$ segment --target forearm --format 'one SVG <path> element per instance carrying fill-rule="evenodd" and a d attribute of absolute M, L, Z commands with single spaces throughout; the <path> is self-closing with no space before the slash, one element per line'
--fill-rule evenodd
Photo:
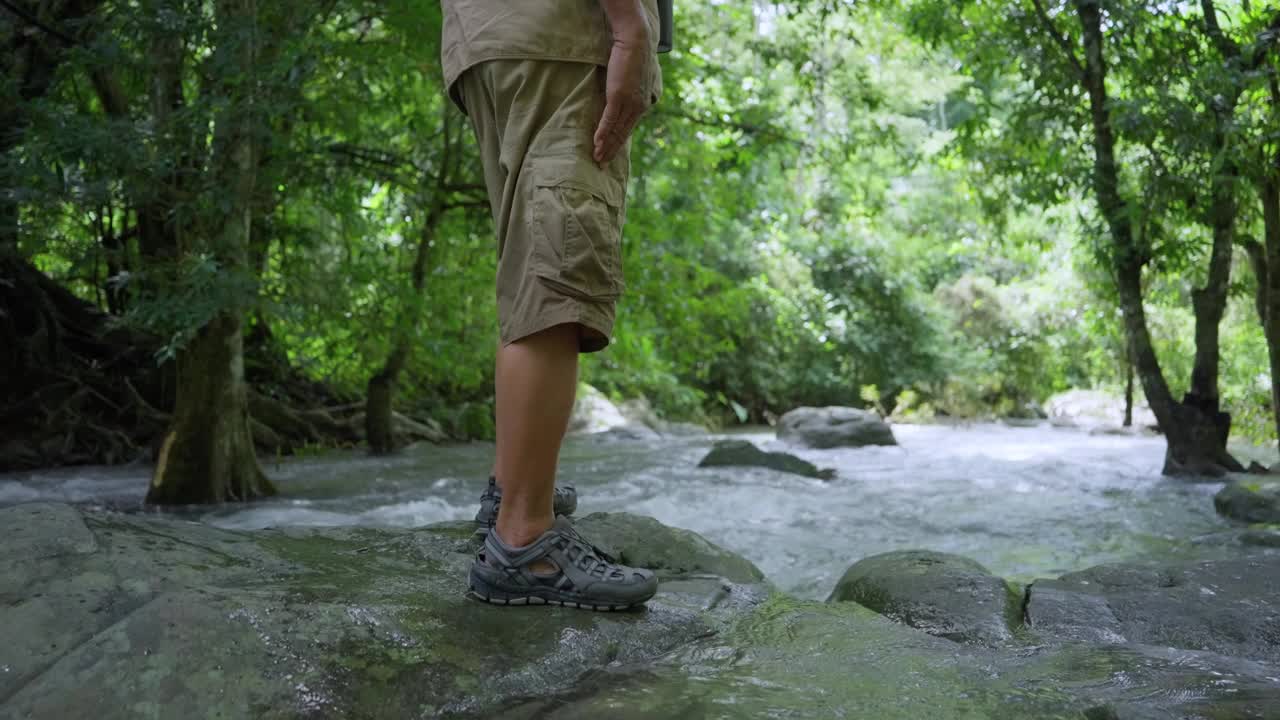
<path fill-rule="evenodd" d="M 642 3 L 638 0 L 598 0 L 608 18 L 615 42 L 634 43 L 648 43 L 648 28 Z"/>

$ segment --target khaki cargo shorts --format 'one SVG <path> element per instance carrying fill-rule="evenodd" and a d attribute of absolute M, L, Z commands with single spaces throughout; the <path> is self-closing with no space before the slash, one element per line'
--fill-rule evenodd
<path fill-rule="evenodd" d="M 577 324 L 581 330 L 580 349 L 583 353 L 603 350 L 609 343 L 615 317 L 615 304 L 623 290 L 621 243 L 629 165 L 629 144 L 608 166 L 601 168 L 592 160 L 593 136 L 604 105 L 604 69 L 593 64 L 542 60 L 492 60 L 465 70 L 453 89 L 465 108 L 477 136 L 498 239 L 497 296 L 501 344 L 505 345 L 560 324 Z"/>

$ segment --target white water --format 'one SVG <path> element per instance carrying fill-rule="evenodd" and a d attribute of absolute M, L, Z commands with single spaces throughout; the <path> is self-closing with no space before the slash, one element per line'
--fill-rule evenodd
<path fill-rule="evenodd" d="M 1220 484 L 1189 484 L 1160 476 L 1164 444 L 1161 438 L 1095 435 L 1073 430 L 980 425 L 971 427 L 895 426 L 901 447 L 796 452 L 820 466 L 838 468 L 838 477 L 830 483 L 761 470 L 695 468 L 715 438 L 707 437 L 640 442 L 607 441 L 589 437 L 571 439 L 563 455 L 561 481 L 578 485 L 580 512 L 627 511 L 651 515 L 669 525 L 691 529 L 752 559 L 778 586 L 806 597 L 824 598 L 848 565 L 862 557 L 894 549 L 927 548 L 971 556 L 998 574 L 1019 580 L 1056 575 L 1109 561 L 1210 553 L 1213 546 L 1195 541 L 1230 526 L 1213 513 L 1212 496 Z M 390 459 L 343 453 L 264 464 L 284 495 L 280 499 L 198 513 L 202 519 L 222 527 L 244 529 L 286 525 L 377 525 L 410 527 L 439 521 L 471 518 L 491 462 L 492 446 L 480 443 L 446 447 L 422 446 Z M 148 467 L 89 468 L 0 476 L 0 505 L 42 499 L 138 508 L 147 485 Z M 770 433 L 738 434 L 774 450 Z"/>

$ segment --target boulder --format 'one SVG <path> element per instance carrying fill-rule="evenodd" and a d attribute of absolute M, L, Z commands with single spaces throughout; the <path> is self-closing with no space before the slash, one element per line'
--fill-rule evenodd
<path fill-rule="evenodd" d="M 1049 398 L 1045 403 L 1044 409 L 1051 423 L 1061 426 L 1094 429 L 1102 428 L 1122 432 L 1125 402 L 1122 396 L 1101 391 L 1077 389 L 1057 394 Z M 1133 428 L 1155 428 L 1158 424 L 1153 413 L 1145 402 L 1138 398 L 1133 409 Z"/>
<path fill-rule="evenodd" d="M 1012 628 L 1020 623 L 1020 596 L 1002 579 L 993 575 L 977 562 L 961 556 L 922 550 L 910 550 L 886 553 L 863 559 L 850 567 L 839 581 L 827 602 L 855 602 L 894 620 L 956 642 L 990 646 L 1004 645 L 1013 638 Z"/>
<path fill-rule="evenodd" d="M 759 467 L 824 480 L 831 480 L 835 475 L 835 469 L 820 469 L 813 464 L 789 453 L 763 451 L 750 442 L 743 440 L 722 440 L 715 443 L 712 449 L 699 463 L 699 467 Z"/>
<path fill-rule="evenodd" d="M 647 398 L 639 397 L 623 401 L 617 408 L 629 424 L 644 426 L 659 432 L 663 430 L 665 424 L 653 409 Z"/>
<path fill-rule="evenodd" d="M 1167 565 L 1111 564 L 1065 575 L 1056 580 L 1036 580 L 1029 589 L 1026 616 L 1028 626 L 1041 636 L 1093 643 L 1135 643 L 1206 652 L 1272 663 L 1280 660 L 1280 572 L 1280 555 L 1260 555 L 1251 557 Z"/>
<path fill-rule="evenodd" d="M 125 515 L 53 505 L 0 508 L 0 625 L 6 629 L 0 648 L 0 718 L 267 717 L 501 717 L 503 708 L 529 697 L 553 696 L 603 668 L 652 661 L 682 646 L 715 634 L 763 602 L 768 593 L 753 565 L 687 531 L 668 530 L 650 519 L 624 515 L 585 521 L 594 534 L 624 557 L 640 557 L 664 576 L 660 593 L 643 611 L 599 614 L 558 608 L 496 608 L 465 599 L 465 576 L 476 546 L 468 529 L 451 524 L 414 530 L 354 528 L 293 529 L 235 532 L 159 515 Z M 722 568 L 742 582 L 716 575 Z"/>
<path fill-rule="evenodd" d="M 791 598 L 768 587 L 753 564 L 691 533 L 628 514 L 593 515 L 578 521 L 587 536 L 627 561 L 653 566 L 662 578 L 660 593 L 643 611 L 595 613 L 557 608 L 498 608 L 464 599 L 465 574 L 476 548 L 470 522 L 443 523 L 418 529 L 330 528 L 229 531 L 160 514 L 132 515 L 46 504 L 0 508 L 0 718 L 433 718 L 474 717 L 531 718 L 771 717 L 972 718 L 1080 718 L 1085 708 L 1111 708 L 1111 714 L 1082 716 L 1148 720 L 1159 717 L 1269 718 L 1280 701 L 1274 665 L 1147 645 L 1047 644 L 1036 649 L 960 646 L 887 619 L 854 603 L 818 603 Z M 1258 626 L 1240 626 L 1243 633 L 1261 630 L 1271 601 L 1257 604 Z M 1274 576 L 1275 568 L 1241 569 Z"/>
<path fill-rule="evenodd" d="M 585 383 L 580 383 L 568 427 L 570 433 L 587 434 L 604 432 L 612 428 L 627 425 L 628 421 L 617 406 L 599 390 Z"/>
<path fill-rule="evenodd" d="M 874 412 L 847 407 L 801 407 L 784 414 L 778 421 L 777 434 L 779 439 L 791 443 L 819 449 L 842 447 L 883 446 L 897 444 L 889 425 Z"/>
<path fill-rule="evenodd" d="M 661 578 L 682 575 L 715 575 L 736 583 L 762 583 L 765 576 L 753 563 L 737 554 L 719 547 L 692 531 L 667 526 L 650 517 L 619 513 L 600 512 L 575 520 L 575 526 L 593 543 L 625 564 L 654 569 Z"/>
<path fill-rule="evenodd" d="M 644 425 L 634 424 L 627 424 L 613 427 L 601 432 L 589 434 L 589 438 L 597 442 L 633 442 L 659 439 L 661 435 L 654 430 Z"/>
<path fill-rule="evenodd" d="M 1240 542 L 1246 546 L 1280 548 L 1280 525 L 1266 525 L 1246 530 L 1240 534 Z"/>
<path fill-rule="evenodd" d="M 1251 523 L 1280 523 L 1280 478 L 1272 478 L 1252 475 L 1237 476 L 1215 495 L 1214 504 L 1218 513 L 1233 519 Z"/>
<path fill-rule="evenodd" d="M 663 435 L 674 438 L 704 437 L 710 434 L 711 431 L 705 426 L 690 422 L 665 422 L 662 431 Z"/>

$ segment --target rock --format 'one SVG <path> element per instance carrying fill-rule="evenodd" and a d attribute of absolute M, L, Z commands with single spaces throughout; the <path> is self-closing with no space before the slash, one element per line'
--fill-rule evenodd
<path fill-rule="evenodd" d="M 1280 548 L 1280 525 L 1263 525 L 1244 531 L 1240 536 L 1240 542 L 1246 546 Z"/>
<path fill-rule="evenodd" d="M 626 428 L 635 429 L 637 435 L 643 434 L 643 428 L 655 431 L 650 437 L 664 436 L 675 437 L 696 437 L 708 435 L 710 431 L 704 426 L 689 422 L 672 422 L 662 419 L 652 407 L 646 398 L 640 397 L 624 401 L 618 408 L 627 423 Z"/>
<path fill-rule="evenodd" d="M 39 502 L 0 508 L 0 528 L 4 529 L 4 554 L 7 559 L 37 560 L 65 555 L 91 553 L 97 550 L 95 538 L 74 508 L 63 504 Z"/>
<path fill-rule="evenodd" d="M 3 509 L 0 585 L 0 718 L 265 717 L 406 717 L 505 716 L 501 709 L 526 698 L 553 696 L 603 668 L 648 662 L 725 629 L 763 602 L 768 591 L 751 564 L 685 531 L 667 530 L 650 519 L 619 515 L 594 524 L 620 554 L 650 560 L 665 577 L 659 596 L 639 612 L 593 613 L 552 608 L 498 609 L 462 597 L 475 541 L 452 525 L 414 530 L 335 528 L 233 532 L 159 515 L 123 515 L 52 505 Z M 713 574 L 722 567 L 746 582 L 736 582 Z"/>
<path fill-rule="evenodd" d="M 1247 475 L 1237 476 L 1215 495 L 1214 504 L 1218 513 L 1230 518 L 1251 523 L 1280 523 L 1280 479 L 1270 479 Z"/>
<path fill-rule="evenodd" d="M 586 383 L 579 383 L 577 395 L 568 428 L 569 433 L 584 434 L 604 432 L 612 428 L 626 425 L 628 421 L 614 403 L 600 391 Z"/>
<path fill-rule="evenodd" d="M 611 670 L 589 689 L 568 696 L 531 698 L 502 717 L 568 720 L 675 718 L 861 718 L 872 720 L 1048 720 L 1136 720 L 1273 718 L 1280 691 L 1272 667 L 1205 655 L 1170 653 L 1158 648 L 1066 646 L 1047 651 L 1020 647 L 1000 650 L 958 645 L 892 622 L 854 603 L 823 604 L 786 599 L 768 603 L 746 620 L 703 643 L 684 646 L 650 666 L 629 674 Z"/>
<path fill-rule="evenodd" d="M 994 674 L 985 661 L 964 653 L 969 650 L 890 621 L 853 603 L 827 604 L 790 600 L 773 604 L 704 645 L 680 650 L 644 671 L 601 683 L 596 691 L 560 698 L 533 698 L 506 717 L 570 720 L 677 718 L 757 719 L 786 718 L 893 720 L 940 719 L 1024 720 L 1030 718 L 1081 718 L 1068 712 L 1072 701 L 1054 687 L 1026 685 L 1014 693 L 989 692 L 990 679 L 978 680 L 981 673 Z"/>
<path fill-rule="evenodd" d="M 695 423 L 687 422 L 667 422 L 662 430 L 662 434 L 669 437 L 681 438 L 698 437 L 703 437 L 710 434 L 710 430 L 706 427 Z"/>
<path fill-rule="evenodd" d="M 602 432 L 593 433 L 589 436 L 592 440 L 608 442 L 617 441 L 631 442 L 660 439 L 659 433 L 644 425 L 632 424 L 627 424 L 610 428 Z"/>
<path fill-rule="evenodd" d="M 737 554 L 718 547 L 692 531 L 666 526 L 652 518 L 624 513 L 594 513 L 575 521 L 575 525 L 588 539 L 623 563 L 653 569 L 663 578 L 673 575 L 712 574 L 737 583 L 759 583 L 764 581 L 764 575 L 753 563 Z"/>
<path fill-rule="evenodd" d="M 714 467 L 733 466 L 760 467 L 817 479 L 830 480 L 835 476 L 835 469 L 820 469 L 811 463 L 791 454 L 782 452 L 765 452 L 746 440 L 723 440 L 715 443 L 712 449 L 699 463 L 698 467 Z"/>
<path fill-rule="evenodd" d="M 690 533 L 630 514 L 594 515 L 579 521 L 587 535 L 629 561 L 654 565 L 663 579 L 659 595 L 642 612 L 594 613 L 556 608 L 497 608 L 463 599 L 464 577 L 476 547 L 470 522 L 443 523 L 415 530 L 336 528 L 228 531 L 159 514 L 129 515 L 45 505 L 0 509 L 0 628 L 0 718 L 22 718 L 399 718 L 483 717 L 636 720 L 655 717 L 864 717 L 891 720 L 923 718 L 1080 718 L 1085 708 L 1108 708 L 1124 720 L 1172 717 L 1269 718 L 1280 701 L 1274 666 L 1148 645 L 988 649 L 954 644 L 891 621 L 856 604 L 804 602 L 773 591 L 749 562 Z"/>
<path fill-rule="evenodd" d="M 629 424 L 643 426 L 658 432 L 663 431 L 664 423 L 653 409 L 647 399 L 643 397 L 637 397 L 625 401 L 618 406 L 619 411 Z"/>
<path fill-rule="evenodd" d="M 1101 391 L 1076 389 L 1054 395 L 1045 402 L 1045 411 L 1052 424 L 1068 427 L 1082 427 L 1087 429 L 1108 428 L 1123 432 L 1124 408 L 1124 397 Z M 1137 428 L 1150 428 L 1158 426 L 1156 419 L 1146 402 L 1136 398 L 1133 413 L 1133 426 Z"/>
<path fill-rule="evenodd" d="M 1280 556 L 1262 556 L 1155 566 L 1131 564 L 1103 565 L 1053 580 L 1037 580 L 1030 586 L 1025 616 L 1030 627 L 1042 636 L 1097 643 L 1138 643 L 1213 653 L 1271 663 L 1280 661 L 1280 609 L 1275 601 L 1280 595 Z"/>
<path fill-rule="evenodd" d="M 1013 638 L 1012 628 L 1020 623 L 1020 596 L 1000 578 L 994 576 L 976 561 L 956 555 L 922 550 L 910 550 L 886 553 L 863 559 L 850 567 L 839 581 L 827 602 L 855 602 L 894 620 L 956 642 L 996 647 L 1008 642 Z"/>
<path fill-rule="evenodd" d="M 897 445 L 890 426 L 874 412 L 844 407 L 826 407 L 820 408 L 802 407 L 786 413 L 779 420 L 776 433 L 781 440 L 814 448 L 857 447 L 873 445 Z"/>

